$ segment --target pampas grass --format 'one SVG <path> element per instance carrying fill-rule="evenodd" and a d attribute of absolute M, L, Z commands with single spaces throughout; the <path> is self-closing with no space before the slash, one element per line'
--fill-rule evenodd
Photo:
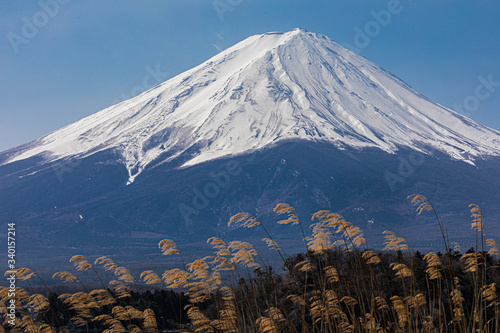
<path fill-rule="evenodd" d="M 137 279 L 130 270 L 107 257 L 99 257 L 93 263 L 81 254 L 69 259 L 75 266 L 75 272 L 61 271 L 53 274 L 53 279 L 66 283 L 79 283 L 84 291 L 60 295 L 52 300 L 41 294 L 16 287 L 16 328 L 7 324 L 9 289 L 0 286 L 0 311 L 3 321 L 0 332 L 54 332 L 77 328 L 85 330 L 95 329 L 105 332 L 158 332 L 158 318 L 153 309 L 132 301 L 132 290 L 138 282 L 184 293 L 187 304 L 178 299 L 178 307 L 169 296 L 179 331 L 186 332 L 378 332 L 500 332 L 500 300 L 496 285 L 500 280 L 497 268 L 499 251 L 496 239 L 484 237 L 487 225 L 480 207 L 471 204 L 471 236 L 476 238 L 476 248 L 462 255 L 457 247 L 451 248 L 446 229 L 429 198 L 419 194 L 409 196 L 410 202 L 415 205 L 417 214 L 433 213 L 442 236 L 445 253 L 431 252 L 424 255 L 413 251 L 405 239 L 389 230 L 383 232 L 385 248 L 380 252 L 370 248 L 362 229 L 349 222 L 340 214 L 322 210 L 312 215 L 311 236 L 306 236 L 297 212 L 291 205 L 280 202 L 273 211 L 286 217 L 276 222 L 291 229 L 300 226 L 300 235 L 306 248 L 305 254 L 288 256 L 258 218 L 248 213 L 240 213 L 233 216 L 227 225 L 248 228 L 260 227 L 265 234 L 263 242 L 284 261 L 283 273 L 278 273 L 265 263 L 253 244 L 239 240 L 226 241 L 215 236 L 207 240 L 214 253 L 186 264 L 175 240 L 165 239 L 157 244 L 162 255 L 179 255 L 180 267 L 167 270 L 161 273 L 146 269 Z M 94 270 L 103 288 L 92 288 L 79 281 L 78 272 Z M 16 278 L 28 284 L 31 278 L 39 276 L 29 268 L 15 269 Z M 99 274 L 98 269 L 113 272 L 116 278 L 105 285 Z"/>

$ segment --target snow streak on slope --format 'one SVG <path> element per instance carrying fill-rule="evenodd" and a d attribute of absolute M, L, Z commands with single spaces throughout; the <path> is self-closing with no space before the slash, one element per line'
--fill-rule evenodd
<path fill-rule="evenodd" d="M 5 152 L 8 156 L 4 164 L 43 154 L 50 161 L 74 156 L 83 157 L 105 149 L 114 149 L 120 153 L 129 173 L 129 184 L 151 162 L 158 159 L 171 160 L 189 149 L 195 153 L 183 166 L 188 166 L 217 158 L 262 148 L 286 139 L 301 139 L 331 142 L 341 148 L 347 146 L 357 148 L 375 147 L 391 153 L 404 146 L 424 153 L 436 148 L 454 158 L 470 162 L 475 158 L 487 155 L 500 155 L 500 133 L 430 101 L 384 69 L 341 47 L 325 36 L 296 29 L 287 33 L 271 33 L 253 36 L 224 51 L 202 64 L 167 81 L 139 96 L 110 107 L 21 147 Z"/>

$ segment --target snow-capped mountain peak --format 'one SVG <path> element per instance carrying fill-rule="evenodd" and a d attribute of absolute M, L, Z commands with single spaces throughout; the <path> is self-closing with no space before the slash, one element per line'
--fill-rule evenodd
<path fill-rule="evenodd" d="M 471 162 L 475 158 L 487 155 L 500 155 L 500 132 L 488 128 L 431 101 L 382 68 L 340 46 L 327 37 L 300 29 L 284 33 L 270 33 L 252 36 L 220 53 L 207 61 L 135 97 L 103 110 L 23 146 L 9 150 L 3 165 L 41 154 L 48 161 L 76 157 L 81 158 L 103 150 L 112 149 L 119 153 L 128 171 L 130 184 L 153 161 L 169 161 L 189 151 L 189 156 L 183 166 L 190 166 L 220 157 L 238 154 L 272 145 L 284 140 L 306 140 L 330 142 L 339 147 L 378 148 L 392 154 L 402 147 L 424 152 L 434 149 L 447 153 L 453 158 Z"/>

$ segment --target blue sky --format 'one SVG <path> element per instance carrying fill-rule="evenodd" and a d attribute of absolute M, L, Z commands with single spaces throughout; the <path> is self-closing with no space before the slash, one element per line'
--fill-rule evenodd
<path fill-rule="evenodd" d="M 0 1 L 0 151 L 25 143 L 136 94 L 199 64 L 224 49 L 251 35 L 274 31 L 288 31 L 298 27 L 324 34 L 387 69 L 425 95 L 443 105 L 455 109 L 477 121 L 500 130 L 500 1 L 362 0 L 214 0 L 84 0 L 43 0 L 39 1 Z"/>

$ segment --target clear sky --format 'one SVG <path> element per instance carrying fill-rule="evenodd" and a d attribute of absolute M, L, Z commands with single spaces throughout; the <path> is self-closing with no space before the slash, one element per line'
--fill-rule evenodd
<path fill-rule="evenodd" d="M 428 97 L 445 106 L 456 110 L 481 123 L 500 130 L 500 1 L 436 0 L 232 0 L 33 0 L 33 1 L 0 1 L 0 151 L 28 142 L 147 89 L 201 63 L 222 50 L 252 35 L 273 31 L 288 31 L 298 27 L 325 35 L 387 69 Z"/>

